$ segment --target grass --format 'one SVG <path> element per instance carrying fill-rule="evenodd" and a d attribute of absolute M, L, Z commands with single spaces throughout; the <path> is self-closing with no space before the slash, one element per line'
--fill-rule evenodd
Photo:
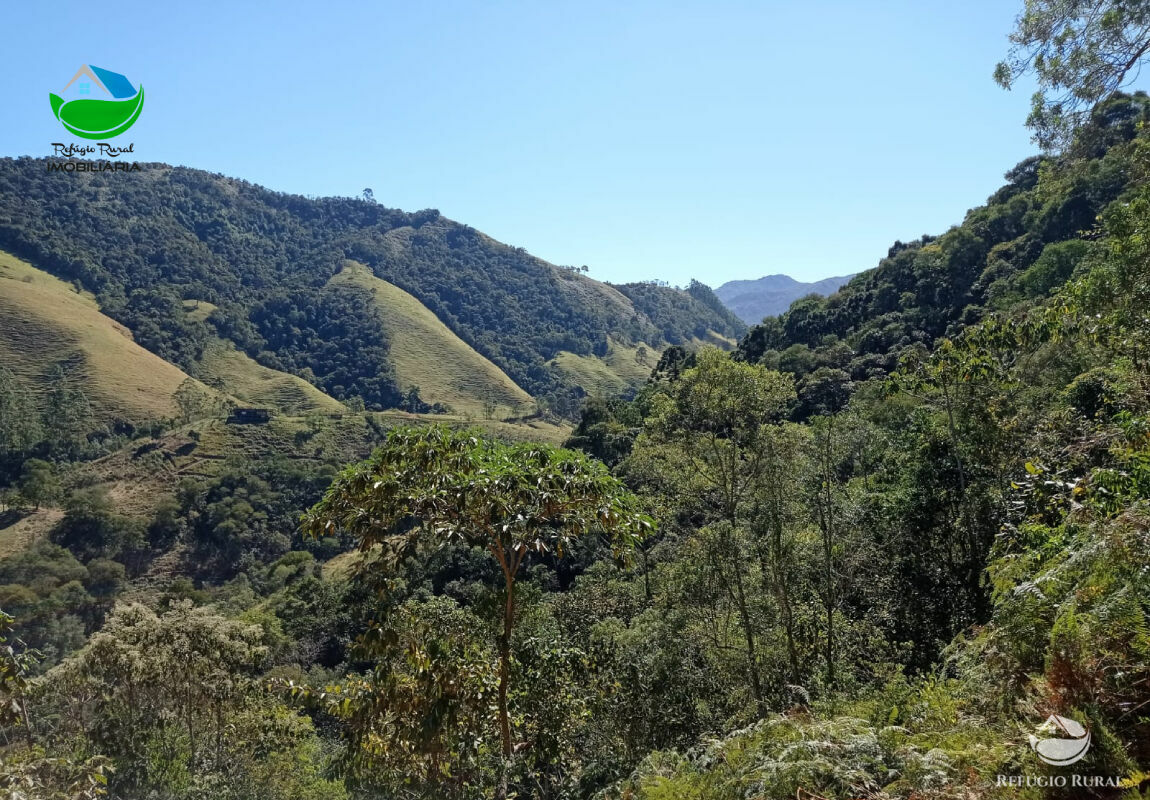
<path fill-rule="evenodd" d="M 191 299 L 183 301 L 183 308 L 189 320 L 195 322 L 205 321 L 217 307 L 215 304 L 205 301 Z"/>
<path fill-rule="evenodd" d="M 62 364 L 67 372 L 84 389 L 96 417 L 106 422 L 116 418 L 138 422 L 172 416 L 176 410 L 172 397 L 177 388 L 188 376 L 183 371 L 134 343 L 130 330 L 101 313 L 91 296 L 77 292 L 74 287 L 6 253 L 0 252 L 0 366 L 8 368 L 40 394 L 46 390 L 48 378 L 56 364 Z"/>
<path fill-rule="evenodd" d="M 62 519 L 64 513 L 61 509 L 42 508 L 38 510 L 18 513 L 9 511 L 0 514 L 0 559 L 8 558 L 20 552 L 39 540 L 46 539 L 54 526 Z"/>
<path fill-rule="evenodd" d="M 708 329 L 705 336 L 701 339 L 695 338 L 691 340 L 691 344 L 692 350 L 702 346 L 711 346 L 728 351 L 734 350 L 738 346 L 738 341 L 733 338 L 725 336 L 712 330 Z"/>
<path fill-rule="evenodd" d="M 638 388 L 646 381 L 660 356 L 661 351 L 641 343 L 634 346 L 627 346 L 609 337 L 608 353 L 603 357 L 583 356 L 565 351 L 560 352 L 551 363 L 590 394 L 600 396 L 613 396 L 621 394 L 630 388 Z M 646 352 L 645 356 L 639 356 L 640 345 Z"/>
<path fill-rule="evenodd" d="M 481 415 L 485 401 L 489 400 L 498 406 L 496 416 L 521 415 L 529 412 L 533 404 L 531 396 L 521 388 L 501 369 L 462 340 L 417 299 L 402 289 L 374 276 L 365 265 L 349 261 L 328 284 L 334 287 L 354 287 L 370 291 L 381 313 L 390 344 L 389 357 L 395 367 L 399 383 L 405 389 L 418 385 L 423 401 L 444 403 L 460 414 Z"/>
<path fill-rule="evenodd" d="M 229 343 L 218 339 L 207 347 L 200 362 L 200 377 L 208 383 L 221 387 L 242 402 L 250 405 L 274 409 L 290 416 L 311 413 L 341 413 L 348 409 L 341 403 L 299 377 L 263 366 Z"/>

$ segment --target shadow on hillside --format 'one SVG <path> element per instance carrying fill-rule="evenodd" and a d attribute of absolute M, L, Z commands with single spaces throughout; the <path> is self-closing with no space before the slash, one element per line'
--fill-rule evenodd
<path fill-rule="evenodd" d="M 0 529 L 10 527 L 33 513 L 31 510 L 19 510 L 10 508 L 0 512 Z"/>

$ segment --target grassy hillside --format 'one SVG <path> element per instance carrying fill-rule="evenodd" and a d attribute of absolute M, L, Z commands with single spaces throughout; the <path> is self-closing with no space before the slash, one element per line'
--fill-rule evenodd
<path fill-rule="evenodd" d="M 180 383 L 189 377 L 184 372 L 134 343 L 130 330 L 104 315 L 90 295 L 80 294 L 70 285 L 6 253 L 0 252 L 0 363 L 38 391 L 43 391 L 48 376 L 58 363 L 83 387 L 96 417 L 106 422 L 117 418 L 137 422 L 171 416 L 176 412 L 172 397 Z"/>
<path fill-rule="evenodd" d="M 580 355 L 565 351 L 560 353 L 551 363 L 574 383 L 581 386 L 588 394 L 598 396 L 615 396 L 640 386 L 647 380 L 662 351 L 642 343 L 632 346 L 610 338 L 607 353 L 602 357 Z"/>
<path fill-rule="evenodd" d="M 336 413 L 347 411 L 344 405 L 299 377 L 263 366 L 235 348 L 231 342 L 217 340 L 206 347 L 196 373 L 205 383 L 225 390 L 239 400 L 251 405 L 275 409 L 291 416 L 313 412 Z"/>
<path fill-rule="evenodd" d="M 559 352 L 603 356 L 610 337 L 630 343 L 681 344 L 710 330 L 738 337 L 745 328 L 701 283 L 682 290 L 664 286 L 613 287 L 549 263 L 429 210 L 410 213 L 354 198 L 310 198 L 273 192 L 246 182 L 190 169 L 150 163 L 137 174 L 49 176 L 39 159 L 0 159 L 0 248 L 95 294 L 104 312 L 132 330 L 138 343 L 169 361 L 189 369 L 213 337 L 222 336 L 265 366 L 299 375 L 309 369 L 320 389 L 341 401 L 360 397 L 370 409 L 397 408 L 405 403 L 399 384 L 414 380 L 394 377 L 386 339 L 356 300 L 336 300 L 323 289 L 349 257 L 367 266 L 373 274 L 415 298 L 460 340 L 507 375 L 518 387 L 564 415 L 577 411 L 578 388 L 566 382 L 564 372 L 546 367 Z M 474 405 L 475 387 L 458 385 L 451 376 L 420 375 L 418 383 L 430 397 L 436 391 Z M 519 393 L 505 386 L 505 400 L 523 402 Z M 489 369 L 480 389 L 496 380 Z M 108 255 L 109 241 L 117 242 L 114 258 Z M 198 298 L 200 306 L 189 308 L 187 298 Z M 395 350 L 401 363 L 405 356 L 402 344 Z M 424 314 L 419 324 L 436 327 Z"/>
<path fill-rule="evenodd" d="M 533 399 L 498 367 L 461 339 L 415 297 L 390 283 L 374 276 L 368 268 L 356 262 L 347 262 L 342 270 L 328 282 L 331 287 L 353 287 L 369 291 L 382 317 L 390 345 L 389 356 L 400 384 L 405 389 L 416 385 L 424 402 L 443 403 L 458 413 L 480 416 L 487 399 L 499 406 L 499 413 L 525 414 L 529 412 Z"/>

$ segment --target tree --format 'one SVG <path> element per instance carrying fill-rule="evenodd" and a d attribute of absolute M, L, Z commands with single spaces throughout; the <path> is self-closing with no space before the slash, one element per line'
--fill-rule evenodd
<path fill-rule="evenodd" d="M 806 426 L 788 423 L 768 430 L 764 443 L 763 471 L 759 491 L 755 494 L 751 526 L 765 594 L 773 597 L 784 633 L 791 684 L 802 685 L 803 675 L 798 646 L 794 591 L 799 575 L 796 537 L 804 523 L 803 484 L 809 480 L 811 436 Z"/>
<path fill-rule="evenodd" d="M 87 446 L 86 434 L 91 430 L 94 421 L 91 406 L 83 389 L 72 380 L 60 365 L 55 365 L 49 377 L 50 387 L 42 417 L 46 437 L 53 451 L 69 457 L 75 456 Z"/>
<path fill-rule="evenodd" d="M 23 466 L 18 484 L 19 489 L 23 497 L 34 505 L 37 510 L 45 503 L 49 503 L 58 498 L 60 491 L 59 481 L 55 475 L 51 464 L 39 459 L 29 459 Z"/>
<path fill-rule="evenodd" d="M 46 675 L 41 691 L 55 704 L 65 733 L 81 734 L 114 760 L 117 768 L 112 783 L 116 796 L 145 796 L 155 793 L 176 797 L 205 772 L 224 773 L 239 752 L 252 747 L 241 739 L 247 710 L 245 700 L 256 689 L 256 678 L 268 655 L 260 627 L 232 620 L 185 600 L 173 604 L 160 615 L 138 604 L 117 604 L 103 627 L 82 650 Z M 281 747 L 273 734 L 260 743 L 265 754 Z M 275 729 L 270 723 L 264 733 L 269 734 Z"/>
<path fill-rule="evenodd" d="M 29 709 L 29 697 L 35 690 L 28 676 L 42 657 L 39 652 L 27 648 L 14 634 L 14 617 L 0 610 L 0 723 L 7 727 L 21 727 L 26 737 L 27 750 L 15 750 L 7 739 L 4 758 L 0 760 L 0 791 L 6 798 L 48 798 L 65 797 L 71 800 L 93 800 L 106 794 L 108 763 L 105 757 L 97 755 L 82 761 L 75 757 L 65 758 L 46 757 L 36 749 Z"/>
<path fill-rule="evenodd" d="M 483 404 L 482 404 L 484 419 L 489 420 L 493 419 L 499 407 L 495 399 L 492 396 L 488 396 L 483 399 Z"/>
<path fill-rule="evenodd" d="M 117 514 L 111 499 L 102 487 L 91 487 L 73 493 L 66 502 L 64 516 L 52 531 L 52 540 L 86 559 L 97 557 L 115 557 L 125 555 L 139 555 L 147 545 L 145 528 L 140 520 Z"/>
<path fill-rule="evenodd" d="M 1075 129 L 1088 119 L 1095 108 L 1135 76 L 1150 50 L 1150 4 L 1143 0 L 1027 0 L 1010 38 L 1012 46 L 1007 59 L 997 65 L 994 76 L 999 85 L 1009 89 L 1022 74 L 1035 73 L 1040 90 L 1032 97 L 1032 109 L 1027 123 L 1034 131 L 1036 141 L 1044 148 L 1059 148 L 1068 144 Z"/>
<path fill-rule="evenodd" d="M 179 422 L 186 423 L 206 417 L 218 412 L 220 407 L 216 399 L 201 383 L 190 377 L 180 383 L 173 395 L 173 399 L 179 411 Z"/>
<path fill-rule="evenodd" d="M 31 396 L 26 387 L 8 370 L 0 366 L 0 460 L 6 455 L 20 453 L 33 445 L 40 437 L 40 426 Z"/>
<path fill-rule="evenodd" d="M 425 543 L 461 542 L 485 548 L 497 562 L 504 581 L 502 627 L 498 636 L 499 674 L 497 713 L 503 760 L 499 797 L 506 797 L 507 766 L 514 752 L 507 694 L 511 678 L 511 641 L 515 619 L 515 579 L 528 553 L 563 556 L 577 538 L 599 530 L 610 534 L 617 554 L 624 555 L 655 527 L 651 519 L 637 511 L 635 498 L 603 466 L 580 453 L 536 444 L 506 444 L 471 431 L 457 432 L 438 426 L 423 428 L 399 428 L 390 432 L 386 441 L 368 460 L 348 468 L 339 476 L 322 501 L 304 516 L 304 529 L 317 538 L 345 531 L 356 537 L 361 553 L 379 546 L 378 568 L 387 575 Z"/>
<path fill-rule="evenodd" d="M 822 562 L 821 567 L 822 578 L 819 592 L 822 601 L 825 623 L 824 672 L 827 688 L 833 691 L 837 682 L 835 665 L 836 655 L 835 618 L 839 603 L 840 560 L 847 514 L 845 490 L 841 476 L 841 464 L 847 460 L 849 444 L 836 416 L 822 416 L 812 421 L 811 428 L 812 432 L 814 479 L 811 507 L 820 536 Z"/>
<path fill-rule="evenodd" d="M 669 388 L 669 393 L 656 399 L 644 432 L 636 442 L 631 466 L 658 475 L 670 494 L 689 500 L 700 509 L 709 509 L 712 520 L 723 524 L 707 529 L 719 551 L 715 563 L 718 576 L 731 593 L 741 621 L 745 643 L 748 680 L 761 714 L 765 695 L 760 684 L 755 627 L 747 597 L 745 556 L 741 542 L 746 530 L 748 503 L 761 484 L 772 425 L 780 421 L 796 397 L 793 378 L 757 365 L 738 362 L 713 347 L 698 352 L 696 366 L 682 372 Z"/>

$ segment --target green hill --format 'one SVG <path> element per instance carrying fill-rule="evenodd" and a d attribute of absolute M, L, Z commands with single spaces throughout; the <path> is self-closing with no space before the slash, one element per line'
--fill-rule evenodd
<path fill-rule="evenodd" d="M 462 340 L 411 294 L 375 276 L 364 265 L 349 261 L 329 282 L 329 288 L 352 287 L 369 291 L 382 319 L 389 343 L 389 355 L 401 388 L 418 387 L 421 399 L 427 403 L 442 403 L 459 413 L 481 415 L 486 401 L 499 406 L 504 413 L 525 414 L 531 411 L 532 398 L 498 367 Z"/>
<path fill-rule="evenodd" d="M 580 355 L 569 352 L 560 352 L 551 363 L 592 396 L 611 396 L 625 393 L 629 389 L 637 389 L 645 383 L 661 353 L 660 349 L 653 348 L 643 343 L 628 345 L 611 338 L 607 352 L 601 357 Z"/>
<path fill-rule="evenodd" d="M 173 396 L 180 384 L 190 376 L 134 342 L 131 331 L 102 313 L 92 296 L 76 292 L 74 287 L 6 253 L 0 252 L 0 366 L 9 370 L 37 394 L 44 394 L 50 373 L 58 366 L 84 390 L 96 419 L 107 422 L 118 419 L 136 423 L 170 417 L 176 412 Z"/>
<path fill-rule="evenodd" d="M 344 405 L 297 376 L 265 367 L 237 349 L 231 342 L 217 340 L 206 346 L 195 372 L 207 384 L 224 390 L 245 404 L 275 409 L 290 415 L 299 415 L 311 412 L 340 413 L 347 410 Z"/>
<path fill-rule="evenodd" d="M 140 173 L 49 175 L 41 159 L 0 159 L 0 247 L 93 294 L 107 314 L 129 328 L 142 346 L 187 370 L 217 337 L 226 339 L 263 366 L 301 376 L 341 402 L 358 396 L 372 409 L 404 406 L 406 377 L 396 374 L 383 319 L 368 311 L 359 293 L 332 293 L 324 288 L 348 258 L 363 264 L 378 278 L 412 296 L 473 351 L 493 364 L 521 389 L 566 416 L 577 412 L 581 392 L 570 372 L 547 365 L 560 353 L 603 357 L 610 340 L 655 347 L 686 342 L 711 330 L 725 337 L 738 337 L 745 328 L 701 283 L 684 290 L 652 285 L 610 286 L 546 262 L 430 210 L 408 213 L 355 198 L 309 198 L 270 191 L 246 182 L 191 169 L 148 163 Z M 448 380 L 435 389 L 472 397 L 473 388 L 447 387 Z M 431 393 L 435 376 L 425 376 L 418 385 Z M 201 303 L 190 315 L 183 306 L 189 297 Z M 113 257 L 108 254 L 109 241 L 118 243 Z"/>
<path fill-rule="evenodd" d="M 1138 184 L 1129 164 L 1136 160 L 1146 120 L 1150 119 L 1150 98 L 1141 92 L 1112 98 L 1081 135 L 1082 147 L 1069 155 L 1027 158 L 1005 174 L 1006 184 L 989 197 L 986 204 L 969 211 L 962 223 L 939 235 L 926 235 L 910 242 L 896 241 L 875 268 L 859 273 L 830 297 L 807 297 L 794 302 L 787 312 L 752 328 L 739 346 L 741 357 L 793 372 L 800 378 L 800 392 L 808 409 L 824 401 L 828 392 L 844 397 L 851 384 L 890 373 L 907 350 L 930 346 L 941 337 L 953 337 L 994 311 L 1018 310 L 1034 306 L 1086 268 L 1095 254 L 1098 213 Z"/>

